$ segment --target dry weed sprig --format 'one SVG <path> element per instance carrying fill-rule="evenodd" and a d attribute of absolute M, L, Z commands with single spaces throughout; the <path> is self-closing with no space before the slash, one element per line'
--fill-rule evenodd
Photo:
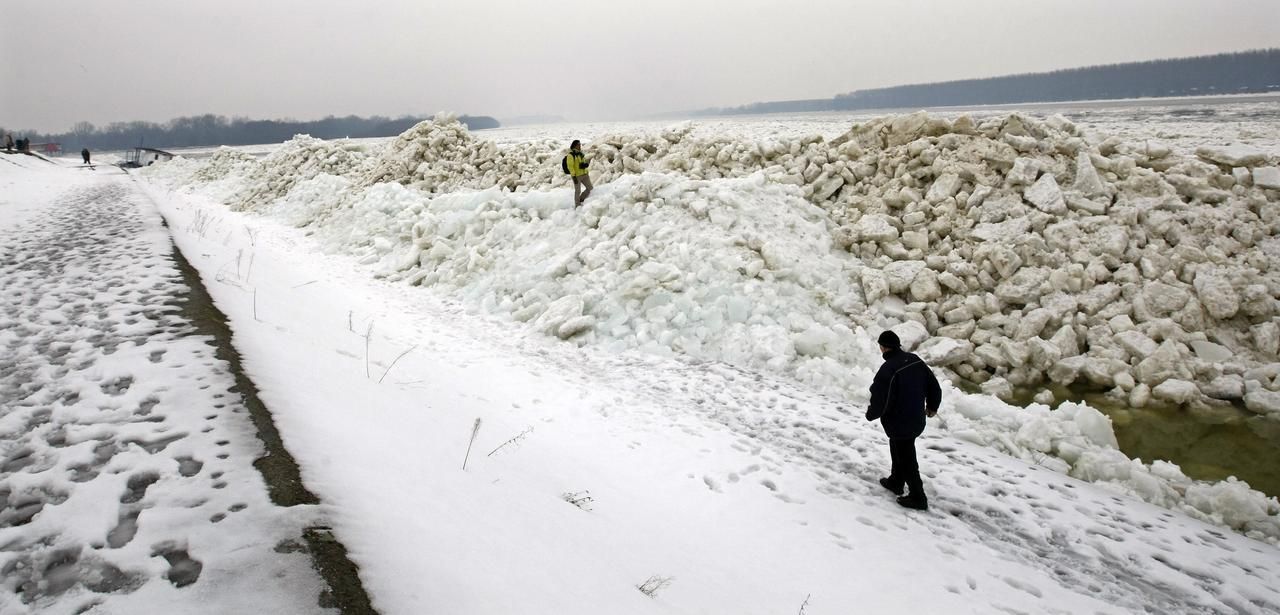
<path fill-rule="evenodd" d="M 508 445 L 518 442 L 532 432 L 534 428 L 530 426 L 512 438 L 504 442 L 491 451 L 486 456 L 491 456 L 499 450 Z"/>
<path fill-rule="evenodd" d="M 381 384 L 386 377 L 399 360 L 417 348 L 415 345 L 399 354 L 387 367 L 377 383 Z"/>
<path fill-rule="evenodd" d="M 481 425 L 481 418 L 477 417 L 475 421 L 473 429 L 462 468 L 465 471 L 470 452 L 476 438 Z"/>

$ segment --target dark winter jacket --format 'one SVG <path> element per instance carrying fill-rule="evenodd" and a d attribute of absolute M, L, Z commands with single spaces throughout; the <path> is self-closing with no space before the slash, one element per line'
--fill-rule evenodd
<path fill-rule="evenodd" d="M 923 432 L 927 412 L 937 411 L 941 401 L 941 391 L 938 383 L 930 368 L 916 355 L 897 349 L 891 349 L 883 354 L 885 361 L 877 373 L 870 388 L 871 397 L 866 416 L 868 421 L 880 419 L 887 435 L 891 438 L 916 438 Z"/>

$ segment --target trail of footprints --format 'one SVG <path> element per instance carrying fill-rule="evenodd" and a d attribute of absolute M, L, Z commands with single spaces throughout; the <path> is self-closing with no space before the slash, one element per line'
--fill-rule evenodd
<path fill-rule="evenodd" d="M 204 564 L 170 522 L 166 530 L 148 531 L 148 517 L 161 509 L 167 517 L 181 513 L 214 524 L 248 506 L 219 493 L 233 473 L 244 468 L 225 462 L 225 451 L 210 461 L 188 452 L 224 447 L 245 433 L 224 434 L 225 414 L 244 412 L 227 391 L 231 381 L 205 341 L 191 337 L 192 328 L 180 314 L 177 299 L 184 290 L 163 244 L 146 234 L 141 215 L 123 187 L 111 183 L 79 192 L 0 244 L 0 277 L 8 286 L 0 298 L 0 521 L 0 604 L 14 596 L 36 610 L 69 595 L 89 609 L 107 594 L 132 592 L 149 580 L 148 573 L 137 566 L 138 558 L 160 558 L 168 565 L 163 577 L 176 588 L 198 583 Z M 114 484 L 120 487 L 113 514 L 98 500 L 88 506 L 116 518 L 103 535 L 87 536 L 78 528 L 93 527 L 61 506 L 77 494 L 98 493 Z M 165 379 L 146 380 L 141 375 L 158 370 L 176 370 L 189 384 L 164 386 Z M 211 406 L 217 409 L 199 419 L 189 415 Z"/>
<path fill-rule="evenodd" d="M 995 452 L 928 433 L 917 442 L 924 478 L 933 495 L 928 515 L 904 515 L 874 480 L 888 473 L 888 458 L 883 441 L 849 425 L 863 423 L 861 410 L 815 395 L 784 382 L 732 366 L 689 359 L 655 367 L 655 359 L 627 354 L 592 358 L 591 380 L 603 380 L 665 410 L 665 415 L 646 418 L 686 428 L 691 417 L 726 427 L 738 437 L 731 446 L 757 461 L 725 474 L 689 474 L 715 493 L 750 481 L 787 503 L 803 504 L 802 499 L 788 495 L 780 479 L 786 472 L 809 471 L 821 479 L 820 494 L 872 506 L 852 520 L 880 532 L 930 532 L 946 540 L 940 549 L 944 557 L 962 558 L 961 552 L 947 544 L 983 544 L 1042 573 L 1058 586 L 1089 594 L 1116 606 L 1137 611 L 1172 613 L 1225 612 L 1280 612 L 1280 571 L 1270 546 L 1259 544 L 1253 558 L 1218 557 L 1205 566 L 1184 561 L 1174 543 L 1197 544 L 1227 556 L 1232 552 L 1219 529 L 1197 530 L 1198 524 L 1170 512 L 1161 513 L 1159 527 L 1137 527 L 1126 509 L 1142 504 L 1116 497 L 1087 496 L 1049 471 L 1031 465 L 1028 472 L 1003 473 Z M 580 371 L 576 348 L 560 352 L 536 346 L 529 352 L 571 374 Z M 1047 599 L 1038 580 L 992 577 L 1035 602 Z M 1259 596 L 1235 590 L 1229 580 L 1247 577 L 1268 580 Z M 962 583 L 946 582 L 943 588 L 958 595 L 978 591 L 980 579 L 970 575 Z M 855 548 L 844 534 L 829 532 L 831 540 L 842 549 Z M 1008 612 L 1024 612 L 1025 608 L 993 605 Z M 1045 491 L 1055 493 L 1051 501 L 1036 495 Z M 1053 610 L 1047 600 L 1039 608 Z"/>
<path fill-rule="evenodd" d="M 789 503 L 804 504 L 786 492 L 779 478 L 786 471 L 806 470 L 821 479 L 820 494 L 850 500 L 868 508 L 851 521 L 881 532 L 929 532 L 947 540 L 938 547 L 943 558 L 963 558 L 962 551 L 947 545 L 980 543 L 1042 572 L 1058 585 L 1137 612 L 1186 613 L 1213 612 L 1280 612 L 1280 570 L 1271 547 L 1259 544 L 1248 557 L 1235 557 L 1222 531 L 1200 527 L 1169 511 L 1158 515 L 1164 524 L 1138 536 L 1126 510 L 1136 502 L 1081 494 L 1070 481 L 1038 479 L 1039 469 L 1007 475 L 994 470 L 996 453 L 928 434 L 917 442 L 924 475 L 932 495 L 930 513 L 904 516 L 874 479 L 889 472 L 884 442 L 848 425 L 862 423 L 861 409 L 812 394 L 784 382 L 729 365 L 688 359 L 675 362 L 632 354 L 592 355 L 588 373 L 578 349 L 536 339 L 517 342 L 517 349 L 586 388 L 603 381 L 663 410 L 661 414 L 632 418 L 671 425 L 695 434 L 700 431 L 687 424 L 691 417 L 727 428 L 738 437 L 732 447 L 757 459 L 737 470 L 719 475 L 690 473 L 714 493 L 750 483 Z M 992 580 L 1040 601 L 1046 593 L 1036 581 L 990 575 Z M 1199 564 L 1178 558 L 1177 542 L 1215 549 L 1223 556 Z M 945 590 L 956 594 L 981 593 L 983 576 L 969 573 L 961 581 L 943 580 Z M 1230 579 L 1246 577 L 1274 581 L 1258 596 L 1233 591 Z M 503 348 L 512 337 L 499 340 L 498 329 L 475 333 Z M 855 548 L 843 533 L 828 532 L 832 541 L 843 549 Z M 1194 591 L 1185 590 L 1186 581 L 1168 582 L 1169 575 L 1191 580 Z M 1035 496 L 1037 489 L 1054 492 L 1053 501 Z M 620 410 L 606 405 L 597 409 L 604 415 Z M 1035 610 L 1054 611 L 1053 605 L 1041 602 Z M 1006 612 L 1022 612 L 1026 609 L 995 605 Z M 449 316 L 447 304 L 437 316 Z"/>

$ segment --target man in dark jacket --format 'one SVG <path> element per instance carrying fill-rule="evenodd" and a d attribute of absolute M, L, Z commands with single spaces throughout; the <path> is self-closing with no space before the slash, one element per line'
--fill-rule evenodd
<path fill-rule="evenodd" d="M 889 477 L 880 479 L 880 484 L 899 496 L 896 501 L 904 507 L 922 510 L 927 510 L 927 498 L 924 492 L 913 441 L 923 432 L 926 418 L 935 416 L 941 401 L 941 389 L 931 369 L 916 355 L 902 351 L 899 337 L 893 331 L 885 331 L 878 339 L 884 362 L 876 375 L 870 388 L 871 398 L 866 414 L 867 421 L 879 419 L 890 440 L 892 469 Z M 905 486 L 910 491 L 903 496 Z"/>

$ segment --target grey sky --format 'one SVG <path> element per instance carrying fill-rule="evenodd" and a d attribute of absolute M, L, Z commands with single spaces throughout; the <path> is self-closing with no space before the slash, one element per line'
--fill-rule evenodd
<path fill-rule="evenodd" d="M 390 0 L 339 2 L 327 0 L 56 0 L 0 0 L 0 126 L 63 131 L 76 121 L 152 120 L 205 113 L 261 118 L 420 114 L 446 110 L 500 117 L 545 112 L 575 119 L 598 119 L 772 100 L 823 97 L 860 88 L 1280 46 L 1280 0 L 650 0 L 597 2 Z"/>

